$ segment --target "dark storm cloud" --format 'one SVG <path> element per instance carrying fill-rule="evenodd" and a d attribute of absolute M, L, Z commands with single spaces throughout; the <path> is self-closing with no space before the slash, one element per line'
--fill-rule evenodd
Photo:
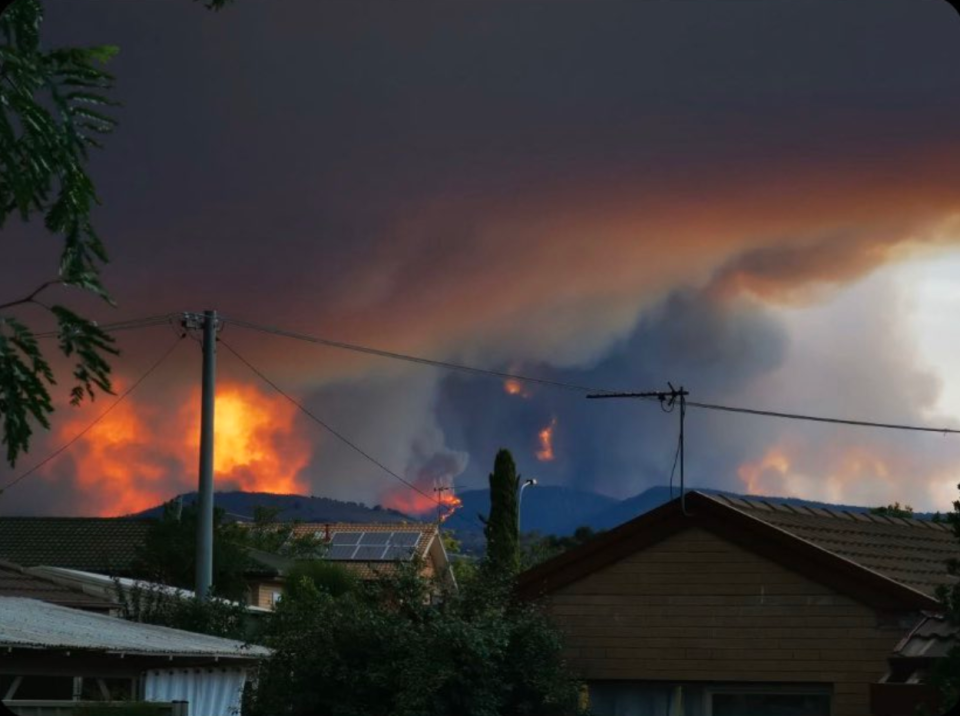
<path fill-rule="evenodd" d="M 117 42 L 121 129 L 92 165 L 104 203 L 96 218 L 114 259 L 105 274 L 121 309 L 90 309 L 105 320 L 208 307 L 249 319 L 412 352 L 500 366 L 518 363 L 551 374 L 645 388 L 676 376 L 720 397 L 747 389 L 787 360 L 791 349 L 773 313 L 737 301 L 738 291 L 780 302 L 811 286 L 837 286 L 870 272 L 907 239 L 924 239 L 958 208 L 959 20 L 946 3 L 725 2 L 397 3 L 240 0 L 221 14 L 205 13 L 195 2 L 49 1 L 48 39 L 65 43 Z M 397 472 L 412 474 L 443 461 L 470 461 L 465 479 L 485 475 L 490 451 L 525 434 L 528 461 L 540 430 L 556 415 L 556 462 L 530 465 L 559 481 L 620 491 L 659 472 L 672 457 L 672 423 L 625 406 L 567 408 L 554 396 L 521 400 L 422 373 L 230 329 L 228 338 Z M 393 483 L 318 430 L 306 478 L 317 494 L 374 501 Z M 39 232 L 14 231 L 8 275 L 25 286 L 49 276 L 54 245 Z M 717 471 L 729 476 L 759 446 L 726 439 L 718 428 L 709 449 Z M 118 371 L 131 376 L 171 337 L 169 332 L 125 340 Z M 189 366 L 167 379 L 183 393 L 196 376 Z M 64 486 L 75 477 L 68 462 L 57 467 Z M 145 389 L 146 401 L 169 390 Z"/>

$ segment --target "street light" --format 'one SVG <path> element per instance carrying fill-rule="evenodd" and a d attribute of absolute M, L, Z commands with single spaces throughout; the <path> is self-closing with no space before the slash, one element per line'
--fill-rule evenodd
<path fill-rule="evenodd" d="M 521 533 L 520 528 L 520 521 L 522 501 L 522 497 L 524 489 L 529 486 L 534 486 L 538 484 L 536 478 L 529 478 L 523 482 L 519 489 L 518 506 L 518 537 Z"/>

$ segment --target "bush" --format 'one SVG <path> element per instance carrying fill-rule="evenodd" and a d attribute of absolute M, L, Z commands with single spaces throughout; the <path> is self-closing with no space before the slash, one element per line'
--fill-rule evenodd
<path fill-rule="evenodd" d="M 414 564 L 388 578 L 360 584 L 338 597 L 303 578 L 299 589 L 283 598 L 269 623 L 265 643 L 276 651 L 262 667 L 251 705 L 252 716 L 448 716 L 455 713 L 476 716 L 564 716 L 578 712 L 579 685 L 567 672 L 561 656 L 561 637 L 532 606 L 512 601 L 508 581 L 477 580 L 463 593 L 439 593 L 439 586 L 418 576 Z"/>

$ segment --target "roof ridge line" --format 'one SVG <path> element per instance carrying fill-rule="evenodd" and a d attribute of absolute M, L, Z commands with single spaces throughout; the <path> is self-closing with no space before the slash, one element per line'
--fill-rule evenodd
<path fill-rule="evenodd" d="M 904 583 L 893 579 L 858 562 L 849 559 L 831 550 L 825 548 L 803 537 L 764 520 L 749 514 L 744 510 L 717 503 L 722 507 L 735 510 L 740 514 L 755 523 L 759 523 L 788 537 L 801 542 L 808 546 L 854 567 L 877 577 L 884 581 L 901 588 L 906 589 L 926 599 L 931 599 L 930 595 Z"/>

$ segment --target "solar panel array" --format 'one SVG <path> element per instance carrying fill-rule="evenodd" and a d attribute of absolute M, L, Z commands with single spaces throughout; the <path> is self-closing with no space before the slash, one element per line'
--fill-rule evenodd
<path fill-rule="evenodd" d="M 419 532 L 406 531 L 400 532 L 370 532 L 354 531 L 338 532 L 333 533 L 331 543 L 325 555 L 326 559 L 340 561 L 404 561 L 412 559 L 421 536 Z"/>

